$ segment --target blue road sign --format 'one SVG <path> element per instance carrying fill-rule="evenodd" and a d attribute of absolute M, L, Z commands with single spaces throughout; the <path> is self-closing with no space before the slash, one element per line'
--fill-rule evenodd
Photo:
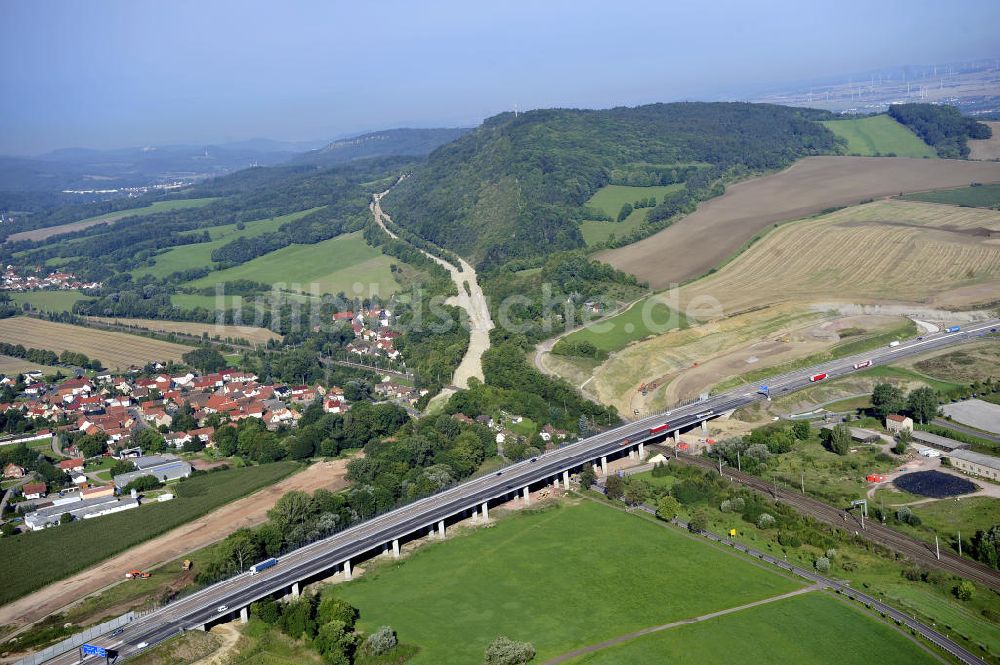
<path fill-rule="evenodd" d="M 84 655 L 93 655 L 101 657 L 107 657 L 107 651 L 104 647 L 96 646 L 98 645 L 83 644 L 81 648 Z"/>
<path fill-rule="evenodd" d="M 769 392 L 769 386 L 765 385 L 760 385 L 758 389 L 758 392 L 765 393 L 765 394 Z"/>

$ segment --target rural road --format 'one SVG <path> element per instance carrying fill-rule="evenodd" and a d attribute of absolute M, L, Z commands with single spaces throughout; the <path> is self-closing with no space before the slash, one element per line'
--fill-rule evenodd
<path fill-rule="evenodd" d="M 938 426 L 982 439 L 985 439 L 996 443 L 1000 443 L 1000 436 L 989 433 L 952 421 L 941 418 L 935 418 L 932 423 Z"/>
<path fill-rule="evenodd" d="M 634 305 L 649 296 L 645 293 L 643 296 L 626 304 L 621 304 L 612 311 L 607 313 L 600 318 L 594 321 L 574 327 L 555 336 L 539 342 L 536 346 L 533 358 L 534 363 L 537 369 L 543 373 L 558 378 L 562 378 L 557 373 L 550 370 L 544 364 L 543 357 L 547 354 L 551 353 L 553 347 L 560 339 L 585 328 L 599 324 L 604 324 L 617 315 L 627 310 Z"/>
<path fill-rule="evenodd" d="M 418 248 L 424 254 L 446 269 L 457 288 L 458 294 L 447 299 L 446 304 L 457 306 L 465 310 L 469 316 L 470 330 L 469 348 L 454 372 L 451 384 L 464 389 L 468 388 L 470 378 L 474 377 L 482 381 L 484 377 L 482 366 L 482 356 L 489 347 L 489 332 L 494 326 L 485 297 L 478 282 L 476 272 L 468 262 L 458 256 L 461 269 L 449 262 Z M 389 190 L 374 195 L 370 207 L 377 224 L 392 238 L 399 240 L 398 236 L 388 228 L 386 221 L 391 222 L 391 218 L 381 210 L 381 199 Z"/>

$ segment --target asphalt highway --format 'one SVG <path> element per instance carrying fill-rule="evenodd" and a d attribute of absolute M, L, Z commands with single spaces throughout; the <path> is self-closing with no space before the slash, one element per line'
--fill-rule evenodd
<path fill-rule="evenodd" d="M 654 414 L 564 446 L 533 459 L 508 466 L 497 473 L 475 478 L 367 521 L 282 556 L 277 565 L 257 575 L 244 574 L 219 582 L 136 619 L 120 635 L 104 637 L 92 643 L 116 649 L 122 657 L 134 654 L 181 631 L 198 628 L 211 621 L 226 618 L 255 600 L 289 589 L 296 581 L 319 576 L 347 560 L 377 549 L 396 538 L 405 537 L 488 501 L 513 493 L 531 484 L 546 481 L 561 473 L 646 442 L 662 439 L 667 433 L 689 428 L 728 411 L 765 399 L 755 386 L 744 386 L 662 413 Z M 956 333 L 935 333 L 887 347 L 776 376 L 768 380 L 770 395 L 779 395 L 813 385 L 809 377 L 824 373 L 831 378 L 854 372 L 857 363 L 884 364 L 909 356 L 969 341 L 998 328 L 999 319 L 969 325 Z M 66 665 L 80 662 L 76 651 L 47 661 Z M 649 430 L 664 424 L 668 427 L 654 433 Z M 97 662 L 97 657 L 89 657 L 83 662 Z"/>

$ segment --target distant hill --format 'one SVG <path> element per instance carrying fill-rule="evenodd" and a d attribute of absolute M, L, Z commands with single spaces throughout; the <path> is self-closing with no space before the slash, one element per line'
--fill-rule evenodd
<path fill-rule="evenodd" d="M 299 155 L 292 159 L 292 163 L 304 163 L 322 166 L 332 166 L 363 158 L 390 156 L 426 156 L 437 148 L 458 138 L 471 130 L 464 128 L 410 129 L 402 128 L 364 134 L 356 137 L 336 140 L 321 148 Z"/>
<path fill-rule="evenodd" d="M 581 220 L 596 218 L 582 206 L 593 193 L 608 183 L 631 184 L 641 181 L 659 185 L 686 181 L 687 190 L 654 208 L 650 219 L 666 219 L 708 193 L 723 172 L 760 171 L 784 167 L 803 155 L 836 154 L 840 149 L 834 135 L 817 121 L 833 118 L 829 112 L 772 105 L 740 103 L 677 103 L 605 110 L 552 109 L 498 115 L 436 151 L 387 197 L 385 204 L 394 220 L 417 234 L 467 256 L 484 268 L 585 245 L 579 227 Z"/>
<path fill-rule="evenodd" d="M 151 186 L 178 181 L 191 182 L 207 177 L 225 174 L 255 165 L 268 166 L 283 163 L 314 144 L 279 142 L 266 139 L 252 139 L 223 145 L 172 145 L 100 150 L 77 148 L 62 149 L 34 157 L 0 156 L 0 210 L 34 211 L 66 204 L 87 202 L 125 196 L 124 192 L 107 191 Z M 64 190 L 88 191 L 86 194 L 60 194 Z"/>

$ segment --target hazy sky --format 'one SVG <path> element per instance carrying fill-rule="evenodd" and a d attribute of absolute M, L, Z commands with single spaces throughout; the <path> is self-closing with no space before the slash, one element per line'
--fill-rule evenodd
<path fill-rule="evenodd" d="M 501 110 L 556 106 L 602 107 L 658 101 L 739 96 L 764 86 L 892 65 L 934 63 L 1000 56 L 1000 3 L 995 0 L 772 1 L 724 0 L 503 0 L 499 1 L 293 0 L 181 0 L 0 0 L 0 153 L 35 153 L 66 146 L 104 147 L 191 142 L 200 143 L 259 137 L 293 140 L 327 138 L 352 132 L 401 126 L 469 126 Z"/>

